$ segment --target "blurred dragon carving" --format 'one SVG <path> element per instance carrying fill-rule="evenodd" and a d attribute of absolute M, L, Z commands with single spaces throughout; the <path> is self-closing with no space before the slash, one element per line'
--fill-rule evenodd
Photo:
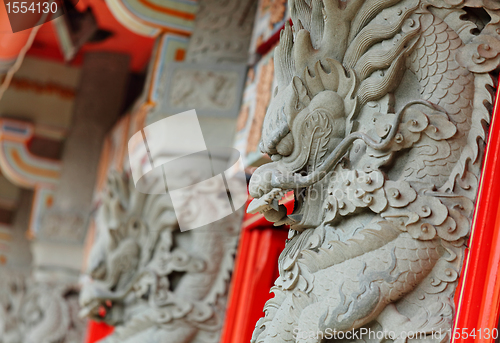
<path fill-rule="evenodd" d="M 86 322 L 78 317 L 78 298 L 79 286 L 69 283 L 49 283 L 37 281 L 23 274 L 8 270 L 3 270 L 0 280 L 0 343 L 81 343 L 85 337 Z"/>
<path fill-rule="evenodd" d="M 85 282 L 80 295 L 81 315 L 116 326 L 114 333 L 101 341 L 106 343 L 165 342 L 179 343 L 218 342 L 225 309 L 227 285 L 232 269 L 238 234 L 238 222 L 234 217 L 228 216 L 224 222 L 181 233 L 170 197 L 164 194 L 145 194 L 138 192 L 126 174 L 111 172 L 108 177 L 106 188 L 101 197 L 101 205 L 96 217 L 97 235 L 90 255 L 88 268 L 89 280 Z M 156 182 L 151 182 L 152 188 Z"/>
<path fill-rule="evenodd" d="M 428 342 L 450 340 L 446 335 L 438 339 L 432 333 L 451 329 L 454 311 L 453 299 L 469 232 L 480 172 L 481 159 L 493 100 L 493 80 L 490 73 L 496 70 L 500 61 L 500 2 L 486 0 L 289 0 L 293 26 L 285 26 L 275 53 L 275 74 L 278 84 L 264 121 L 261 150 L 271 156 L 272 162 L 258 168 L 250 181 L 250 194 L 255 198 L 247 209 L 251 213 L 260 212 L 276 225 L 289 224 L 291 228 L 288 242 L 279 259 L 280 275 L 272 289 L 276 296 L 265 305 L 265 316 L 257 323 L 252 342 L 320 342 L 326 332 L 343 332 L 365 328 L 393 333 L 392 341 L 407 342 L 404 332 L 420 332 Z M 295 194 L 295 210 L 289 215 L 279 201 L 289 190 Z M 364 342 L 381 342 L 373 337 L 363 337 Z"/>

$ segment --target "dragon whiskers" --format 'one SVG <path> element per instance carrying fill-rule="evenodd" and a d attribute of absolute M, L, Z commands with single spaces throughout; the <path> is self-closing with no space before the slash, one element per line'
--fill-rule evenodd
<path fill-rule="evenodd" d="M 359 139 L 363 140 L 369 147 L 378 150 L 383 150 L 389 146 L 395 137 L 402 117 L 409 107 L 415 105 L 423 105 L 435 110 L 447 113 L 442 107 L 425 100 L 415 100 L 407 103 L 403 107 L 396 115 L 395 121 L 392 125 L 386 137 L 379 142 L 376 141 L 365 133 L 357 132 L 352 133 L 346 136 L 319 167 L 309 174 L 304 176 L 297 173 L 286 175 L 273 173 L 271 183 L 272 187 L 284 189 L 295 189 L 308 187 L 322 180 L 338 163 L 355 141 Z"/>

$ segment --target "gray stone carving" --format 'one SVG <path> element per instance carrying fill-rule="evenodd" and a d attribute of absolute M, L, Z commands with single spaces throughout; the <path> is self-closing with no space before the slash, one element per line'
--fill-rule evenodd
<path fill-rule="evenodd" d="M 234 93 L 234 89 L 237 85 L 238 81 L 238 74 L 234 72 L 226 72 L 222 71 L 218 73 L 213 72 L 208 70 L 204 71 L 186 70 L 179 70 L 174 73 L 174 79 L 178 81 L 172 84 L 172 88 L 170 93 L 172 104 L 176 106 L 188 107 L 205 108 L 213 110 L 226 110 L 231 108 L 237 103 L 237 99 Z M 207 90 L 202 91 L 203 87 Z"/>
<path fill-rule="evenodd" d="M 3 271 L 0 283 L 0 343 L 82 343 L 86 327 L 85 322 L 78 318 L 78 286 L 70 284 L 54 284 L 35 282 L 24 275 Z"/>
<path fill-rule="evenodd" d="M 90 280 L 84 284 L 80 297 L 81 315 L 116 326 L 114 333 L 102 341 L 107 343 L 164 342 L 178 343 L 197 342 L 218 342 L 224 316 L 227 286 L 231 271 L 238 237 L 239 216 L 230 216 L 214 224 L 184 232 L 180 232 L 172 203 L 168 195 L 148 195 L 137 192 L 132 182 L 125 174 L 111 173 L 108 178 L 106 189 L 102 197 L 96 220 L 97 234 L 88 263 Z M 106 314 L 100 313 L 100 308 L 106 308 Z"/>
<path fill-rule="evenodd" d="M 195 28 L 190 40 L 186 56 L 186 62 L 205 63 L 246 63 L 249 57 L 248 50 L 251 38 L 256 10 L 257 1 L 251 0 L 201 0 L 199 3 L 199 8 L 196 15 Z"/>
<path fill-rule="evenodd" d="M 380 342 L 387 339 L 406 343 L 408 333 L 419 333 L 421 341 L 448 342 L 447 330 L 451 329 L 454 312 L 453 297 L 461 269 L 466 240 L 469 234 L 480 172 L 481 158 L 493 100 L 491 72 L 498 67 L 500 59 L 500 4 L 486 0 L 346 0 L 289 0 L 293 27 L 286 25 L 275 53 L 275 73 L 278 83 L 264 122 L 261 150 L 271 156 L 272 162 L 257 169 L 250 182 L 250 193 L 254 198 L 247 211 L 260 212 L 276 225 L 291 224 L 289 240 L 279 259 L 280 275 L 272 289 L 276 296 L 264 306 L 265 316 L 257 323 L 252 342 L 319 342 L 330 333 L 371 330 L 382 335 L 362 336 L 364 342 Z M 287 191 L 294 191 L 296 202 L 293 214 L 289 215 L 279 201 Z"/>
<path fill-rule="evenodd" d="M 163 87 L 165 87 L 165 91 L 161 102 L 155 112 L 162 113 L 180 113 L 195 108 L 198 115 L 211 117 L 236 118 L 239 111 L 241 100 L 241 95 L 245 78 L 246 68 L 245 64 L 201 64 L 171 62 L 168 65 L 165 72 L 167 76 L 165 79 L 171 81 Z"/>
<path fill-rule="evenodd" d="M 26 231 L 30 217 L 33 193 L 24 189 L 20 195 L 19 205 L 11 231 L 13 239 L 9 243 L 9 250 L 7 256 L 7 262 L 4 266 L 0 266 L 0 343 L 83 343 L 85 334 L 86 322 L 78 317 L 78 296 L 79 288 L 77 284 L 78 276 L 71 273 L 68 269 L 60 265 L 53 264 L 41 266 L 32 260 L 32 249 L 36 249 L 26 236 Z M 75 257 L 71 254 L 62 255 L 50 250 L 51 256 L 55 255 L 54 260 L 67 262 Z M 69 246 L 68 251 L 75 248 Z"/>

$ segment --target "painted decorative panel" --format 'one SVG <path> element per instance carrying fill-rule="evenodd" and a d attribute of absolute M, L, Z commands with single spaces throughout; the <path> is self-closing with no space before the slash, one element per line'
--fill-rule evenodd
<path fill-rule="evenodd" d="M 255 53 L 260 46 L 267 41 L 282 28 L 284 24 L 289 18 L 289 12 L 287 0 L 259 0 L 258 5 L 250 46 L 250 52 Z"/>
<path fill-rule="evenodd" d="M 271 100 L 276 83 L 274 77 L 274 52 L 271 50 L 268 54 L 263 57 L 254 67 L 250 68 L 247 74 L 245 89 L 243 93 L 243 99 L 237 124 L 236 147 L 244 157 L 244 162 L 246 166 L 261 163 L 266 160 L 260 151 L 258 146 L 261 138 L 261 131 L 265 114 Z"/>

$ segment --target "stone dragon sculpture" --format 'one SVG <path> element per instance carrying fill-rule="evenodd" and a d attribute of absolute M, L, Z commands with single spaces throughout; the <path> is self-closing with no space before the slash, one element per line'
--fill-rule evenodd
<path fill-rule="evenodd" d="M 251 342 L 320 342 L 327 333 L 366 329 L 393 333 L 390 338 L 396 342 L 407 342 L 406 332 L 419 332 L 426 341 L 437 341 L 433 333 L 451 329 L 454 311 L 453 298 L 469 233 L 480 172 L 481 158 L 493 101 L 493 80 L 489 73 L 497 69 L 500 59 L 500 2 L 486 0 L 288 0 L 293 26 L 284 27 L 274 56 L 277 85 L 264 121 L 261 148 L 273 161 L 258 168 L 252 177 L 249 188 L 253 200 L 246 211 L 253 213 L 260 212 L 276 225 L 288 224 L 291 228 L 287 244 L 279 259 L 280 275 L 272 289 L 275 295 L 264 307 L 265 315 L 258 322 Z M 289 191 L 294 191 L 295 207 L 291 215 L 279 201 Z M 363 338 L 365 342 L 381 342 L 372 336 Z M 438 341 L 445 341 L 450 338 L 444 335 Z"/>
<path fill-rule="evenodd" d="M 88 262 L 88 273 L 90 277 L 84 284 L 80 297 L 81 315 L 116 326 L 114 333 L 100 342 L 106 343 L 159 342 L 183 343 L 188 342 L 217 342 L 224 316 L 227 285 L 232 269 L 238 234 L 238 226 L 231 216 L 221 224 L 180 233 L 176 216 L 170 197 L 164 194 L 145 194 L 138 192 L 125 173 L 111 172 L 108 177 L 96 218 L 97 235 Z"/>
<path fill-rule="evenodd" d="M 85 322 L 78 317 L 78 296 L 79 288 L 74 284 L 52 284 L 41 282 L 36 282 L 25 275 L 3 270 L 0 280 L 0 343 L 80 343 L 84 340 Z"/>

